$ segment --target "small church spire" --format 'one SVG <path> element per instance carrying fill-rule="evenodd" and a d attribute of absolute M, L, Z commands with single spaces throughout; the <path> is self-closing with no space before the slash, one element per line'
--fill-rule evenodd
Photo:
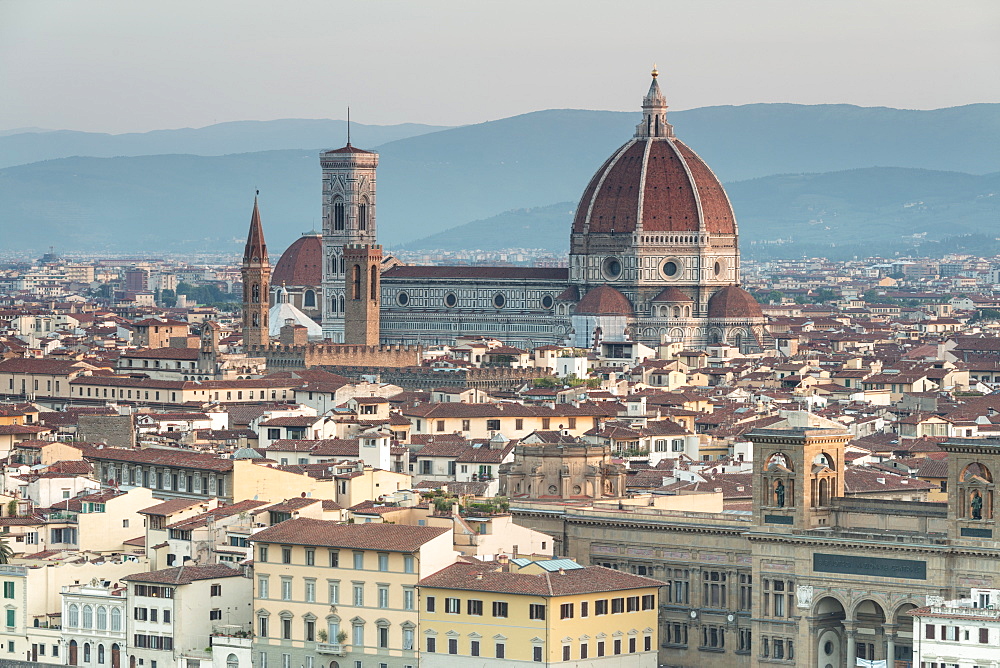
<path fill-rule="evenodd" d="M 635 137 L 673 137 L 673 127 L 666 121 L 667 104 L 658 82 L 658 69 L 654 63 L 651 73 L 652 80 L 648 91 L 642 102 L 643 119 L 636 129 Z"/>
<path fill-rule="evenodd" d="M 266 245 L 259 212 L 258 203 L 259 189 L 256 192 L 250 226 L 244 254 L 244 263 L 257 262 L 267 263 L 268 259 Z"/>

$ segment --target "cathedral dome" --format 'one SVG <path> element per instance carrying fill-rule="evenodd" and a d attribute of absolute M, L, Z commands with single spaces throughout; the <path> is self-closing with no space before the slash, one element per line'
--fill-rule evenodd
<path fill-rule="evenodd" d="M 755 318 L 764 318 L 763 313 L 759 304 L 750 293 L 734 285 L 725 287 L 713 294 L 708 303 L 708 317 L 719 319 Z"/>
<path fill-rule="evenodd" d="M 320 286 L 322 279 L 322 237 L 318 234 L 304 234 L 286 249 L 274 267 L 271 280 L 272 285 L 307 286 Z"/>
<path fill-rule="evenodd" d="M 631 316 L 635 313 L 632 305 L 626 296 L 616 289 L 607 285 L 601 285 L 589 291 L 577 305 L 573 313 L 579 315 L 616 315 Z"/>
<path fill-rule="evenodd" d="M 678 232 L 736 235 L 737 227 L 732 208 L 721 183 L 704 161 L 684 143 L 674 137 L 672 126 L 666 122 L 666 101 L 659 88 L 655 69 L 650 89 L 643 101 L 643 122 L 638 126 L 635 137 L 621 147 L 606 161 L 589 182 L 577 207 L 573 225 L 573 234 L 616 234 Z"/>

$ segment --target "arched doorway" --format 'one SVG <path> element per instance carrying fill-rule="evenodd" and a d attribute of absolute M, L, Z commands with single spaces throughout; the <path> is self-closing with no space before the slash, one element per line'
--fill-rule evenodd
<path fill-rule="evenodd" d="M 69 665 L 74 666 L 78 666 L 78 646 L 77 641 L 71 640 L 69 644 Z"/>
<path fill-rule="evenodd" d="M 111 668 L 120 668 L 120 646 L 116 643 L 111 645 Z"/>
<path fill-rule="evenodd" d="M 839 668 L 844 665 L 843 660 L 846 635 L 844 625 L 846 611 L 840 601 L 832 597 L 825 597 L 820 599 L 815 608 L 814 623 L 817 628 L 817 645 L 815 650 L 817 659 L 816 668 Z"/>
<path fill-rule="evenodd" d="M 902 661 L 912 661 L 914 640 L 913 633 L 913 624 L 912 617 L 908 616 L 909 611 L 919 607 L 909 602 L 898 607 L 892 617 L 892 626 L 886 626 L 887 640 L 891 640 L 892 655 L 888 663 L 889 666 L 894 666 L 893 660 Z"/>
<path fill-rule="evenodd" d="M 852 657 L 850 642 L 848 646 L 847 658 L 850 663 L 855 663 L 855 657 L 868 660 L 885 659 L 885 649 L 884 627 L 886 620 L 883 608 L 876 602 L 870 599 L 865 599 L 854 608 L 853 618 L 855 634 L 854 645 L 854 653 Z"/>

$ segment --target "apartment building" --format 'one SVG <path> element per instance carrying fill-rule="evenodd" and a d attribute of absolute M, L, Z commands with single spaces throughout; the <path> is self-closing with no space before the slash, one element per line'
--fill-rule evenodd
<path fill-rule="evenodd" d="M 484 668 L 505 668 L 518 665 L 566 668 L 573 666 L 652 668 L 657 666 L 658 592 L 662 582 L 598 566 L 585 567 L 568 559 L 538 561 L 515 559 L 499 564 L 458 563 L 420 580 L 420 627 L 422 663 L 438 668 L 463 667 L 473 663 Z"/>
<path fill-rule="evenodd" d="M 417 582 L 455 562 L 452 533 L 448 528 L 378 524 L 345 524 L 298 517 L 263 530 L 251 536 L 256 550 L 254 594 L 255 638 L 255 668 L 319 668 L 333 660 L 343 666 L 358 665 L 385 668 L 415 668 L 418 660 L 417 632 L 418 628 Z"/>
<path fill-rule="evenodd" d="M 170 668 L 181 665 L 179 659 L 184 655 L 186 668 L 199 668 L 197 656 L 209 645 L 213 627 L 240 627 L 249 625 L 252 611 L 247 604 L 252 595 L 252 582 L 242 572 L 225 565 L 189 565 L 131 575 L 122 579 L 128 586 L 127 598 L 130 609 L 128 623 L 131 666 L 145 668 Z"/>

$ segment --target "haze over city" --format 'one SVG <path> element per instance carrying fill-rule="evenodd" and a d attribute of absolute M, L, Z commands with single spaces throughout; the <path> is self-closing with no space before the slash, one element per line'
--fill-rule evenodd
<path fill-rule="evenodd" d="M 0 4 L 0 130 L 31 127 L 117 133 L 200 126 L 227 121 L 290 118 L 343 118 L 349 104 L 357 121 L 371 124 L 422 123 L 460 126 L 548 108 L 632 110 L 649 67 L 659 64 L 673 109 L 762 102 L 831 103 L 929 109 L 1000 100 L 1000 4 L 987 0 L 946 3 L 917 0 L 806 2 L 800 0 L 632 2 L 374 2 L 293 2 L 236 1 L 150 3 L 98 0 L 79 2 L 6 0 Z"/>

